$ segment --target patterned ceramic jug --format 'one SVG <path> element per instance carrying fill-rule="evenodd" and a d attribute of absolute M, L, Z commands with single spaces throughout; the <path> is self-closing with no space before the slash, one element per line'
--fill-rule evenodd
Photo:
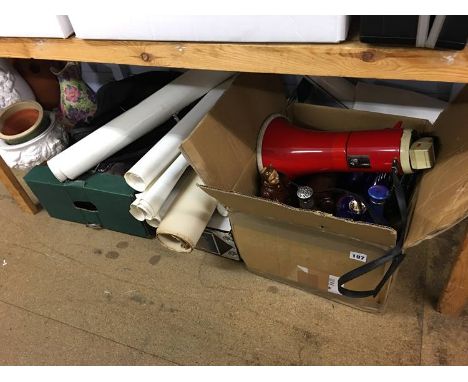
<path fill-rule="evenodd" d="M 63 123 L 68 127 L 73 127 L 80 122 L 88 122 L 94 115 L 97 109 L 96 100 L 96 96 L 92 89 L 82 80 L 80 66 L 78 62 L 68 62 L 60 71 L 52 67 L 50 69 L 53 74 L 57 76 L 60 86 L 60 110 L 62 115 Z"/>

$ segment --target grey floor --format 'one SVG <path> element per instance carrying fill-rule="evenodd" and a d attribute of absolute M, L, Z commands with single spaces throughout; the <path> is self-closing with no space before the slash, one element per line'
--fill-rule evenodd
<path fill-rule="evenodd" d="M 433 309 L 434 303 L 447 276 L 450 263 L 457 251 L 464 227 L 461 225 L 410 252 L 402 267 L 390 296 L 386 312 L 381 315 L 365 313 L 249 273 L 242 264 L 203 253 L 179 254 L 167 252 L 155 241 L 104 230 L 96 231 L 77 224 L 52 219 L 43 211 L 35 216 L 22 213 L 4 189 L 0 188 L 1 253 L 0 262 L 0 364 L 10 364 L 171 365 L 175 364 L 313 365 L 365 364 L 376 365 L 427 365 L 468 364 L 468 317 L 466 313 L 460 318 L 443 317 Z"/>

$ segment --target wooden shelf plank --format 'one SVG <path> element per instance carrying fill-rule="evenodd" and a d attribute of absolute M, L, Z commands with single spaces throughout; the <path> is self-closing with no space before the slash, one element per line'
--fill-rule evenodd
<path fill-rule="evenodd" d="M 468 230 L 466 230 L 465 237 L 460 252 L 453 265 L 453 267 L 445 288 L 442 293 L 438 305 L 438 310 L 444 314 L 456 316 L 460 315 L 464 308 L 468 300 Z"/>
<path fill-rule="evenodd" d="M 24 211 L 32 214 L 36 214 L 40 210 L 40 206 L 36 205 L 32 199 L 29 196 L 26 191 L 0 155 L 0 182 L 4 185 L 16 202 Z"/>
<path fill-rule="evenodd" d="M 468 49 L 461 51 L 445 51 L 409 48 L 377 47 L 354 41 L 337 44 L 270 44 L 163 42 L 133 41 L 83 40 L 77 38 L 61 39 L 16 38 L 0 38 L 0 57 L 11 57 L 110 63 L 165 67 L 203 69 L 250 72 L 273 73 L 391 79 L 418 80 L 453 82 L 468 82 Z"/>

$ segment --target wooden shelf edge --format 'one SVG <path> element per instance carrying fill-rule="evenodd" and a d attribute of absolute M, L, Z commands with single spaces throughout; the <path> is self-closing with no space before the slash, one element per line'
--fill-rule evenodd
<path fill-rule="evenodd" d="M 409 48 L 377 47 L 353 41 L 337 44 L 271 44 L 164 42 L 138 41 L 84 40 L 76 38 L 60 39 L 35 38 L 0 38 L 0 57 L 63 60 L 165 67 L 268 73 L 389 79 L 416 80 L 451 82 L 468 82 L 468 50 L 458 51 L 445 51 Z"/>

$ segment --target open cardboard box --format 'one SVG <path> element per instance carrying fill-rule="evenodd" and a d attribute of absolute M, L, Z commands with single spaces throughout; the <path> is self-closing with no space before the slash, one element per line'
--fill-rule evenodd
<path fill-rule="evenodd" d="M 392 127 L 398 121 L 403 121 L 403 127 L 416 129 L 437 138 L 439 145 L 435 168 L 422 172 L 410 203 L 411 212 L 404 248 L 408 248 L 449 228 L 467 216 L 468 204 L 467 182 L 468 178 L 468 91 L 464 91 L 457 100 L 444 111 L 434 125 L 425 120 L 398 116 L 301 104 L 287 105 L 280 78 L 274 75 L 241 74 L 234 83 L 181 146 L 182 151 L 205 184 L 202 188 L 226 206 L 230 211 L 233 235 L 241 257 L 252 272 L 305 289 L 328 298 L 368 311 L 379 311 L 384 308 L 393 278 L 389 280 L 376 297 L 358 299 L 339 295 L 336 281 L 339 276 L 363 264 L 358 254 L 363 254 L 368 262 L 381 256 L 395 245 L 397 233 L 391 228 L 337 218 L 323 213 L 298 209 L 258 197 L 259 177 L 256 162 L 256 141 L 262 123 L 271 113 L 287 113 L 295 123 L 307 127 L 324 130 L 351 130 L 382 129 Z M 374 289 L 387 269 L 382 267 L 346 284 L 347 288 L 358 290 Z"/>

